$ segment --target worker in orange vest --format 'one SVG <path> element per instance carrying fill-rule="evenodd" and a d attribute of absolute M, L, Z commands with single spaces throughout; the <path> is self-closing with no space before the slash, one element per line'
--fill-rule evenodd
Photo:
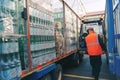
<path fill-rule="evenodd" d="M 101 60 L 101 56 L 104 51 L 104 45 L 102 41 L 104 40 L 101 40 L 100 36 L 97 35 L 99 34 L 94 33 L 94 29 L 91 27 L 87 30 L 88 32 L 88 34 L 85 38 L 86 45 L 88 54 L 90 58 L 90 63 L 92 67 L 92 76 L 94 76 L 95 80 L 98 80 L 99 75 L 101 67 L 102 61 Z"/>

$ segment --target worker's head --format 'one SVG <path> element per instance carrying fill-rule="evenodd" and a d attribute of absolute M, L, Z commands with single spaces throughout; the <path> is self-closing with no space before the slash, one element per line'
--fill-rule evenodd
<path fill-rule="evenodd" d="M 94 29 L 91 27 L 90 26 L 87 30 L 88 33 L 93 32 L 94 32 Z"/>

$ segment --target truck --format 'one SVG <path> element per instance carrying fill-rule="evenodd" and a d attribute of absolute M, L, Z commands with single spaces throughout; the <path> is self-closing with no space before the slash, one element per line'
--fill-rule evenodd
<path fill-rule="evenodd" d="M 85 42 L 85 38 L 88 34 L 88 31 L 87 31 L 89 27 L 92 27 L 93 28 L 95 33 L 100 35 L 103 40 L 103 42 L 105 42 L 104 38 L 104 34 L 103 21 L 104 14 L 103 11 L 98 12 L 90 13 L 89 13 L 82 17 L 82 23 L 80 29 L 79 43 L 80 51 L 79 52 L 84 54 L 88 54 L 87 51 L 86 43 Z"/>
<path fill-rule="evenodd" d="M 120 41 L 120 32 L 119 34 L 120 30 L 119 25 L 120 25 L 119 20 L 120 22 L 120 1 L 118 0 L 106 0 L 106 12 L 104 20 L 105 20 L 104 23 L 105 31 L 104 31 L 106 36 L 106 40 L 107 52 L 107 60 L 109 67 L 110 72 L 114 74 L 116 76 L 117 80 L 120 80 L 120 66 L 119 68 L 120 64 L 120 45 L 119 47 Z"/>
<path fill-rule="evenodd" d="M 79 39 L 81 23 L 82 23 L 80 18 L 69 6 L 64 0 L 58 0 L 59 4 L 61 4 L 61 7 L 54 10 L 51 8 L 51 4 L 49 4 L 49 0 L 38 0 L 40 1 L 34 0 L 0 0 L 0 80 L 61 80 L 62 78 L 62 65 L 66 62 L 70 62 L 75 66 L 79 65 L 81 59 L 82 59 L 83 55 L 78 51 L 80 51 L 79 44 Z"/>

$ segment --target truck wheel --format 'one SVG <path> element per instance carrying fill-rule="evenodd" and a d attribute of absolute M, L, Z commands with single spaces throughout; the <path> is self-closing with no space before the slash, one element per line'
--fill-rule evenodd
<path fill-rule="evenodd" d="M 83 56 L 83 54 L 79 54 L 79 61 L 82 62 L 84 54 Z"/>
<path fill-rule="evenodd" d="M 79 55 L 76 53 L 75 52 L 73 62 L 74 66 L 78 66 L 80 63 Z"/>
<path fill-rule="evenodd" d="M 56 67 L 52 72 L 52 80 L 62 80 L 62 66 L 59 64 L 58 63 Z"/>
<path fill-rule="evenodd" d="M 48 74 L 44 76 L 39 80 L 52 80 L 51 75 L 48 73 Z"/>

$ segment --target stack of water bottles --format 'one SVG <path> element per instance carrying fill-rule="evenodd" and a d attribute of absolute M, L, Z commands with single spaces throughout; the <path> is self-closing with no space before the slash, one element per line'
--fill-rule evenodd
<path fill-rule="evenodd" d="M 66 39 L 66 43 L 67 47 L 66 45 L 67 52 L 71 52 L 69 51 L 74 50 L 76 49 L 76 46 L 77 42 L 76 44 L 77 40 L 77 33 L 75 32 L 77 28 L 76 29 L 77 23 L 76 25 L 77 20 L 76 22 L 76 17 L 74 13 L 73 13 L 66 5 L 65 10 L 66 15 L 65 13 L 66 18 L 65 16 L 66 22 L 66 30 L 67 34 L 66 32 L 67 38 Z M 69 16 L 68 17 L 68 15 L 69 15 Z"/>
<path fill-rule="evenodd" d="M 37 5 L 33 3 L 31 3 L 30 12 L 30 31 L 31 49 L 32 57 L 33 67 L 34 69 L 37 65 L 42 64 L 43 64 L 49 60 L 49 61 L 56 57 L 55 47 L 55 43 L 54 28 L 54 23 L 53 25 L 54 20 L 53 13 L 42 7 L 40 6 L 42 5 Z"/>
<path fill-rule="evenodd" d="M 19 56 L 18 45 L 18 40 L 16 37 L 12 37 L 9 35 L 13 35 L 17 33 L 18 33 L 18 26 L 16 26 L 17 24 L 17 9 L 16 4 L 17 6 L 17 1 L 15 0 L 0 0 L 0 80 L 18 80 L 20 76 L 21 70 L 20 60 Z"/>

